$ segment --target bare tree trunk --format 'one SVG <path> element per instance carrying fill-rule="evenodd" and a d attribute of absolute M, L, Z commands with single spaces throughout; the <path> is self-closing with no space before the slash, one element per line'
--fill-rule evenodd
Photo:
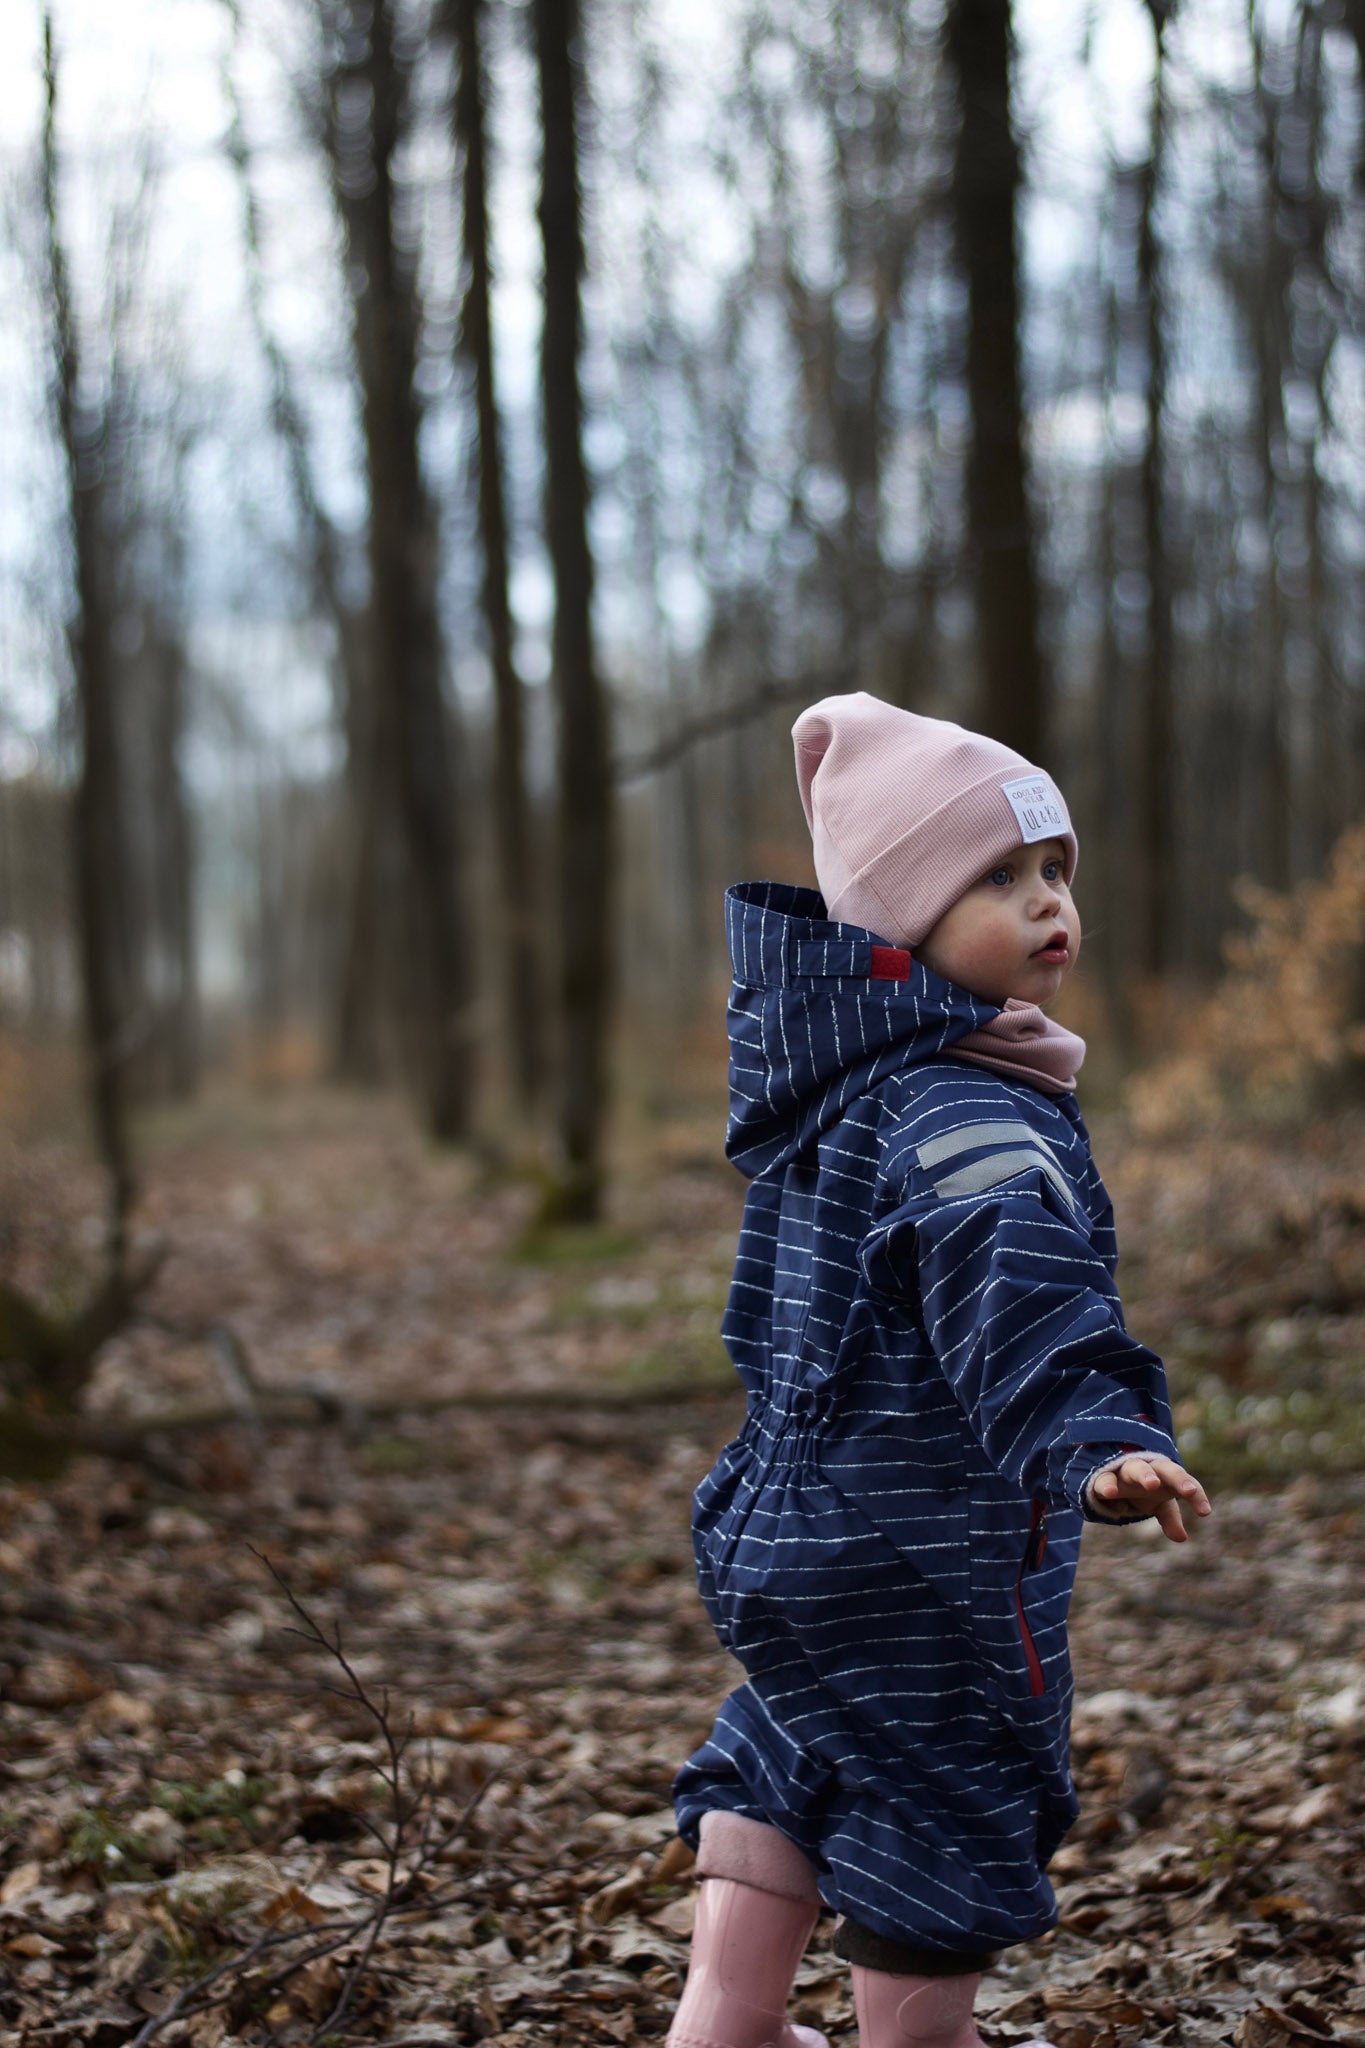
<path fill-rule="evenodd" d="M 161 1086 L 177 1097 L 189 1096 L 196 1084 L 199 1062 L 199 1008 L 194 905 L 194 838 L 181 761 L 181 750 L 185 724 L 186 656 L 180 633 L 162 631 L 153 647 L 153 714 L 151 742 L 156 809 L 154 823 L 156 913 L 155 922 L 159 949 L 168 969 L 169 988 L 157 1007 Z"/>
<path fill-rule="evenodd" d="M 1178 898 L 1175 883 L 1174 633 L 1171 576 L 1167 550 L 1164 471 L 1167 364 L 1164 324 L 1164 288 L 1154 209 L 1162 178 L 1167 117 L 1164 66 L 1164 30 L 1174 10 L 1172 0 L 1147 0 L 1154 38 L 1154 63 L 1148 156 L 1142 168 L 1138 233 L 1138 277 L 1145 315 L 1147 360 L 1147 429 L 1141 469 L 1147 584 L 1147 690 L 1141 742 L 1141 855 L 1146 884 L 1142 906 L 1140 959 L 1144 971 L 1161 976 L 1171 965 Z"/>
<path fill-rule="evenodd" d="M 993 736 L 1036 761 L 1043 747 L 1045 683 L 1039 641 L 1039 610 L 1030 518 L 1018 337 L 1019 309 L 1016 209 L 1021 170 L 1010 118 L 1011 21 L 1009 0 L 951 0 L 945 46 L 956 76 L 961 112 L 952 183 L 958 257 L 968 290 L 967 379 L 973 425 L 966 479 L 968 529 L 983 686 L 983 724 Z"/>
<path fill-rule="evenodd" d="M 1296 316 L 1292 345 L 1296 364 L 1313 385 L 1317 415 L 1304 481 L 1304 519 L 1308 556 L 1307 602 L 1313 661 L 1310 752 L 1312 800 L 1305 808 L 1309 816 L 1308 866 L 1320 873 L 1335 840 L 1351 816 L 1346 793 L 1352 745 L 1342 717 L 1343 698 L 1333 631 L 1333 590 L 1327 562 L 1328 494 L 1324 473 L 1324 447 L 1330 428 L 1329 372 L 1337 336 L 1335 323 Z M 1324 21 L 1319 12 L 1305 8 L 1300 21 L 1295 96 L 1306 127 L 1302 160 L 1303 180 L 1299 210 L 1304 232 L 1304 259 L 1322 292 L 1333 289 L 1327 245 L 1331 210 L 1320 179 L 1320 155 L 1325 124 L 1323 60 Z M 1362 39 L 1365 35 L 1365 11 L 1362 7 Z"/>
<path fill-rule="evenodd" d="M 1116 538 L 1122 480 L 1113 462 L 1104 462 L 1100 482 L 1097 576 L 1103 608 L 1093 685 L 1096 811 L 1095 818 L 1100 910 L 1099 953 L 1108 1024 L 1121 1059 L 1126 1066 L 1135 1055 L 1134 1021 L 1129 978 L 1132 964 L 1123 941 L 1131 917 L 1130 860 L 1125 858 L 1131 831 L 1128 800 L 1131 667 L 1120 644 L 1116 613 L 1119 560 Z M 1120 344 L 1120 310 L 1112 283 L 1105 293 L 1106 355 L 1103 394 L 1107 401 L 1117 386 Z"/>
<path fill-rule="evenodd" d="M 345 664 L 348 678 L 344 723 L 347 739 L 346 790 L 350 844 L 338 976 L 335 1052 L 338 1074 L 350 1081 L 374 1085 L 384 1072 L 382 1013 L 384 992 L 397 993 L 396 934 L 386 931 L 381 912 L 382 895 L 380 850 L 386 824 L 391 823 L 392 794 L 379 769 L 372 688 L 367 657 L 359 653 Z M 371 641 L 366 618 L 365 643 Z"/>
<path fill-rule="evenodd" d="M 1257 366 L 1257 410 L 1261 489 L 1261 515 L 1271 547 L 1263 587 L 1257 655 L 1258 674 L 1251 679 L 1259 700 L 1252 711 L 1258 740 L 1260 794 L 1263 808 L 1259 838 L 1262 851 L 1261 874 L 1270 887 L 1287 890 L 1292 880 L 1292 788 L 1290 744 L 1284 705 L 1286 640 L 1285 609 L 1277 573 L 1276 542 L 1282 530 L 1275 473 L 1277 451 L 1283 447 L 1285 430 L 1282 396 L 1283 355 L 1279 295 L 1285 281 L 1275 275 L 1272 252 L 1272 274 L 1252 279 L 1259 303 L 1249 307 Z"/>
<path fill-rule="evenodd" d="M 59 426 L 67 473 L 76 605 L 67 636 L 76 690 L 81 742 L 81 765 L 74 805 L 76 895 L 95 1134 L 111 1182 L 107 1251 L 111 1273 L 122 1274 L 127 1266 L 127 1231 L 136 1190 L 128 1134 L 125 1080 L 131 1020 L 120 930 L 125 852 L 120 805 L 119 750 L 101 496 L 105 451 L 104 418 L 81 397 L 79 347 L 57 208 L 57 66 L 51 13 L 43 14 L 45 107 L 42 137 L 42 182 L 51 336 Z"/>
<path fill-rule="evenodd" d="M 1260 835 L 1260 872 L 1267 883 L 1282 891 L 1291 885 L 1293 866 L 1293 786 L 1286 667 L 1287 642 L 1286 603 L 1281 589 L 1280 567 L 1289 493 L 1277 483 L 1277 467 L 1283 469 L 1287 440 L 1283 385 L 1289 351 L 1288 296 L 1295 261 L 1280 229 L 1280 217 L 1288 208 L 1276 174 L 1278 99 L 1265 91 L 1263 42 L 1253 0 L 1248 0 L 1247 18 L 1256 93 L 1261 120 L 1260 151 L 1265 180 L 1265 227 L 1260 260 L 1246 276 L 1246 310 L 1257 374 L 1257 409 L 1262 519 L 1269 546 L 1261 612 L 1263 627 L 1259 640 L 1259 700 L 1255 707 L 1263 813 Z"/>
<path fill-rule="evenodd" d="M 564 1181 L 559 1212 L 568 1220 L 591 1220 L 598 1212 L 603 1170 L 607 1040 L 614 994 L 611 868 L 614 810 L 607 697 L 596 667 L 591 615 L 593 568 L 587 533 L 588 487 L 582 448 L 582 406 L 579 376 L 584 260 L 578 155 L 579 31 L 577 0 L 533 0 L 532 11 L 539 78 L 543 146 L 539 215 L 544 253 L 544 317 L 541 370 L 547 464 L 546 519 L 555 582 L 554 669 L 558 706 L 559 856 L 562 1034 L 559 1125 Z"/>
<path fill-rule="evenodd" d="M 461 345 L 473 368 L 477 419 L 478 518 L 483 560 L 481 594 L 494 686 L 495 716 L 494 805 L 498 855 L 498 885 L 505 1012 L 515 1094 L 524 1112 L 534 1110 L 543 1086 L 543 1058 L 534 938 L 536 923 L 525 777 L 524 692 L 515 664 L 508 592 L 508 548 L 500 417 L 497 404 L 491 315 L 486 132 L 487 79 L 482 46 L 483 0 L 446 0 L 459 61 L 452 115 L 456 145 L 463 162 L 463 237 L 466 284 L 462 310 Z"/>
<path fill-rule="evenodd" d="M 413 384 L 419 317 L 414 263 L 395 238 L 393 169 L 404 95 L 388 8 L 379 0 L 372 10 L 340 21 L 330 97 L 329 150 L 336 202 L 346 233 L 354 291 L 354 320 L 370 498 L 371 638 L 375 765 L 379 790 L 392 796 L 403 837 L 418 938 L 409 958 L 413 1007 L 422 1020 L 420 1053 L 429 1129 L 442 1140 L 460 1140 L 469 1129 L 473 1081 L 470 944 L 458 891 L 457 803 L 437 594 L 438 553 L 436 518 L 420 468 L 418 407 Z"/>
<path fill-rule="evenodd" d="M 366 745 L 368 731 L 367 614 L 343 595 L 341 539 L 319 496 L 304 418 L 287 360 L 266 312 L 262 223 L 231 57 L 224 63 L 224 87 L 229 109 L 227 153 L 236 173 L 241 195 L 246 253 L 247 298 L 257 341 L 270 374 L 271 419 L 283 447 L 306 552 L 313 604 L 335 631 L 335 692 L 338 723 L 346 738 L 345 784 L 350 843 L 340 895 L 336 952 L 332 1058 L 337 1074 L 351 1081 L 374 1083 L 381 1075 L 380 1012 L 385 986 L 393 982 L 392 962 L 385 959 L 375 846 L 379 831 L 374 808 L 383 800 L 376 788 Z M 238 0 L 227 0 L 235 40 L 242 24 Z"/>

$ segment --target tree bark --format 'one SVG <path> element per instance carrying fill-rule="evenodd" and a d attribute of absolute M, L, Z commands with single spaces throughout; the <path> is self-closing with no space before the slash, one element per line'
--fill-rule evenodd
<path fill-rule="evenodd" d="M 252 324 L 269 374 L 271 420 L 283 448 L 304 545 L 311 599 L 319 615 L 330 622 L 335 636 L 334 683 L 338 722 L 346 741 L 345 800 L 349 836 L 337 891 L 332 1059 L 337 1075 L 351 1082 L 375 1083 L 382 1072 L 380 1014 L 386 977 L 376 844 L 381 793 L 375 786 L 369 743 L 368 615 L 344 594 L 342 540 L 319 495 L 304 416 L 287 359 L 267 316 L 262 222 L 233 65 L 224 63 L 224 88 L 230 114 L 225 148 L 239 183 L 246 251 L 245 283 Z M 238 0 L 227 0 L 235 40 L 242 24 Z"/>
<path fill-rule="evenodd" d="M 98 1147 L 111 1181 L 106 1250 L 113 1275 L 126 1267 L 128 1222 L 136 1190 L 127 1128 L 126 1075 L 131 1020 L 120 929 L 124 900 L 125 841 L 121 809 L 116 683 L 102 500 L 106 441 L 103 414 L 81 396 L 79 345 L 58 213 L 56 124 L 58 75 L 52 17 L 43 19 L 45 96 L 41 165 L 50 330 L 60 436 L 65 460 L 75 588 L 75 614 L 68 622 L 67 641 L 75 684 L 82 760 L 74 801 L 75 882 L 93 1117 Z"/>
<path fill-rule="evenodd" d="M 1344 702 L 1334 636 L 1335 591 L 1327 557 L 1330 520 L 1326 474 L 1326 447 L 1331 427 L 1329 376 L 1338 331 L 1334 322 L 1305 319 L 1300 311 L 1291 318 L 1291 350 L 1300 372 L 1313 386 L 1317 415 L 1304 478 L 1304 528 L 1308 551 L 1306 604 L 1314 674 L 1311 713 L 1311 802 L 1304 805 L 1309 830 L 1308 867 L 1319 873 L 1351 814 L 1347 791 L 1353 747 L 1343 714 Z M 1320 13 L 1306 8 L 1300 20 L 1294 96 L 1306 129 L 1296 211 L 1303 235 L 1302 262 L 1322 293 L 1335 290 L 1328 250 L 1331 206 L 1320 179 L 1321 146 L 1326 122 L 1323 67 L 1324 22 Z M 1362 55 L 1365 51 L 1365 9 L 1361 9 Z"/>
<path fill-rule="evenodd" d="M 491 311 L 486 132 L 487 79 L 482 46 L 484 0 L 446 0 L 457 53 L 458 72 L 452 112 L 456 147 L 463 165 L 463 244 L 466 275 L 459 342 L 473 370 L 477 429 L 478 522 L 483 559 L 481 596 L 494 688 L 495 720 L 494 795 L 504 1007 L 515 1095 L 524 1113 L 534 1110 L 543 1088 L 543 1057 L 535 937 L 536 923 L 525 777 L 524 690 L 515 664 L 508 587 L 508 544 L 501 429 L 496 390 Z"/>
<path fill-rule="evenodd" d="M 1144 313 L 1147 361 L 1146 436 L 1140 473 L 1147 579 L 1147 685 L 1141 741 L 1141 853 L 1145 884 L 1142 906 L 1140 959 L 1144 971 L 1155 978 L 1168 971 L 1173 957 L 1177 908 L 1175 824 L 1174 633 L 1171 575 L 1167 549 L 1164 463 L 1167 372 L 1161 252 L 1155 226 L 1155 207 L 1163 175 L 1167 116 L 1164 67 L 1164 31 L 1174 9 L 1169 0 L 1147 0 L 1155 44 L 1148 156 L 1141 170 L 1138 233 L 1138 273 Z"/>
<path fill-rule="evenodd" d="M 1022 170 L 1010 120 L 1011 22 L 1009 0 L 951 0 L 945 46 L 956 76 L 961 113 L 951 187 L 958 256 L 969 294 L 966 369 L 972 427 L 966 474 L 968 537 L 983 688 L 982 722 L 991 735 L 1036 761 L 1043 749 L 1045 683 L 1039 641 L 1039 610 L 1028 494 L 1028 474 L 1019 353 L 1019 299 L 1016 208 Z"/>
<path fill-rule="evenodd" d="M 161 630 L 152 648 L 154 698 L 151 743 L 154 758 L 156 930 L 165 961 L 169 964 L 171 985 L 161 1000 L 158 1024 L 161 1087 L 181 1099 L 192 1094 L 199 1070 L 199 988 L 194 908 L 195 840 L 181 760 L 186 716 L 187 659 L 179 622 L 172 630 Z"/>
<path fill-rule="evenodd" d="M 562 1037 L 559 1118 L 563 1179 L 558 1208 L 565 1220 L 590 1221 L 599 1210 L 606 1101 L 606 1054 L 613 995 L 612 892 L 613 798 L 607 697 L 597 670 L 591 616 L 593 569 L 587 534 L 588 484 L 582 449 L 582 404 L 579 374 L 584 266 L 578 151 L 579 26 L 576 0 L 533 0 L 532 13 L 539 80 L 543 147 L 539 215 L 544 254 L 544 322 L 540 365 L 546 452 L 546 524 L 555 584 L 553 650 L 558 716 L 560 985 Z"/>
<path fill-rule="evenodd" d="M 428 1127 L 441 1140 L 458 1141 L 469 1132 L 473 1079 L 470 946 L 458 889 L 457 800 L 438 608 L 438 523 L 420 468 L 418 406 L 414 388 L 419 311 L 413 258 L 399 249 L 395 235 L 393 161 L 400 136 L 404 92 L 387 5 L 378 0 L 370 10 L 342 8 L 336 17 L 337 54 L 330 80 L 329 156 L 337 207 L 347 237 L 369 488 L 370 654 L 374 725 L 374 766 L 379 789 L 395 808 L 403 840 L 416 940 L 409 950 L 410 1007 L 421 1019 L 420 1048 Z"/>

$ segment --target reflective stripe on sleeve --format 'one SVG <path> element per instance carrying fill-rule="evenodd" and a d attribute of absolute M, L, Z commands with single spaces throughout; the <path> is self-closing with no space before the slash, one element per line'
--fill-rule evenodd
<path fill-rule="evenodd" d="M 1059 1192 L 1072 1212 L 1076 1210 L 1075 1198 L 1055 1162 L 1041 1150 L 1031 1148 L 995 1153 L 973 1161 L 935 1182 L 935 1193 L 944 1198 L 984 1192 L 1031 1170 L 1042 1172 Z"/>
<path fill-rule="evenodd" d="M 963 1152 L 1021 1142 L 1038 1148 L 1054 1160 L 1056 1156 L 1047 1140 L 1021 1119 L 997 1122 L 985 1122 L 964 1126 L 927 1140 L 916 1148 L 919 1161 L 924 1168 L 930 1169 Z"/>

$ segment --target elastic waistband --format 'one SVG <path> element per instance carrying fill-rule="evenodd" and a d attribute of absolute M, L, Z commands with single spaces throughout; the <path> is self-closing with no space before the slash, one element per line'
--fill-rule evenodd
<path fill-rule="evenodd" d="M 740 1436 L 757 1460 L 769 1466 L 808 1465 L 814 1462 L 820 1435 L 819 1419 L 806 1411 L 798 1414 L 769 1405 L 749 1411 Z"/>

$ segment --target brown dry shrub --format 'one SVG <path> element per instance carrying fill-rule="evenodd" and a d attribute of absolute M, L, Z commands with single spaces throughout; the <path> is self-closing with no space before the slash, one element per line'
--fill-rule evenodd
<path fill-rule="evenodd" d="M 1155 1137 L 1232 1113 L 1290 1113 L 1365 1094 L 1365 825 L 1364 821 L 1346 830 L 1333 849 L 1325 875 L 1281 896 L 1245 879 L 1235 888 L 1237 900 L 1253 924 L 1226 943 L 1227 972 L 1215 992 L 1189 1012 L 1177 1030 L 1174 1052 L 1131 1079 L 1125 1091 L 1125 1103 L 1139 1133 Z"/>

